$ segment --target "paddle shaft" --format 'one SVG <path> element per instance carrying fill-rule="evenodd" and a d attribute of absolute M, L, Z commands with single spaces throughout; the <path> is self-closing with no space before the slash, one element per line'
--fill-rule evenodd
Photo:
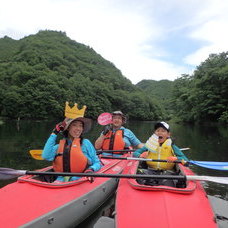
<path fill-rule="evenodd" d="M 134 179 L 138 178 L 149 179 L 169 179 L 182 180 L 186 180 L 186 176 L 165 175 L 147 175 L 129 174 L 113 174 L 95 173 L 78 173 L 60 172 L 48 172 L 30 171 L 25 171 L 25 174 L 30 175 L 45 175 L 64 176 L 69 176 L 88 177 L 93 177 L 112 178 L 121 178 Z"/>
<path fill-rule="evenodd" d="M 186 176 L 170 175 L 152 175 L 124 174 L 114 174 L 94 173 L 73 173 L 53 172 L 48 172 L 34 171 L 18 170 L 7 168 L 0 168 L 0 180 L 4 180 L 11 179 L 24 175 L 47 175 L 68 176 L 89 177 L 113 178 L 126 178 L 133 179 L 137 178 L 150 179 L 168 179 L 181 180 L 185 181 L 186 180 L 205 181 L 209 181 L 222 184 L 228 184 L 228 177 L 223 177 L 203 176 L 196 176 L 190 175 Z"/>
<path fill-rule="evenodd" d="M 103 153 L 118 153 L 116 152 L 122 153 L 126 153 L 133 152 L 137 149 L 126 149 L 124 150 L 97 150 L 97 155 L 99 155 Z M 41 156 L 42 154 L 42 150 L 38 149 L 40 150 L 30 150 L 30 153 L 34 159 L 41 160 L 43 160 L 42 156 Z M 179 150 L 187 150 L 190 148 L 182 148 Z M 57 154 L 57 156 L 63 155 L 61 154 Z"/>
<path fill-rule="evenodd" d="M 188 161 L 184 164 L 190 164 L 195 165 L 206 168 L 213 169 L 217 170 L 228 171 L 228 162 L 222 162 L 204 161 L 195 161 L 191 160 L 189 161 Z M 30 150 L 30 153 L 33 158 L 37 160 L 43 160 L 42 155 L 42 150 Z M 128 150 L 118 150 L 112 151 L 114 150 L 109 150 L 99 151 L 100 154 L 104 152 L 111 153 L 115 152 L 115 151 L 124 153 L 128 153 L 132 151 L 134 151 L 134 149 L 130 150 L 130 149 Z M 148 161 L 143 158 L 122 158 L 122 159 L 135 160 Z M 167 160 L 149 160 L 149 161 L 158 162 L 167 162 Z M 121 159 L 121 158 L 122 157 L 104 157 L 103 155 L 103 158 L 116 159 Z M 182 161 L 178 160 L 173 163 L 182 163 Z M 57 154 L 57 156 L 61 156 L 63 154 Z"/>
<path fill-rule="evenodd" d="M 131 152 L 136 151 L 133 149 L 131 150 L 107 150 L 97 151 L 97 153 L 95 154 L 99 155 L 103 153 L 114 153 L 119 154 Z M 57 153 L 56 156 L 61 156 L 64 154 L 62 153 Z M 118 152 L 120 153 L 117 153 Z"/>
<path fill-rule="evenodd" d="M 100 158 L 109 159 L 128 160 L 144 161 L 157 162 L 168 162 L 168 160 L 152 159 L 141 158 L 129 157 L 113 157 L 107 156 L 103 156 Z M 182 161 L 180 160 L 174 160 L 176 161 L 172 161 L 172 163 L 182 163 Z"/>
<path fill-rule="evenodd" d="M 97 150 L 97 154 L 104 153 L 102 152 L 108 153 L 123 152 L 124 153 L 133 152 L 137 150 L 138 149 L 126 149 L 124 150 Z M 180 150 L 185 151 L 185 150 L 189 150 L 191 148 L 180 148 Z"/>
<path fill-rule="evenodd" d="M 98 150 L 96 151 L 97 155 L 104 153 L 114 153 L 118 154 L 119 153 L 124 153 L 133 152 L 137 149 L 127 149 L 125 150 Z"/>
<path fill-rule="evenodd" d="M 111 178 L 121 178 L 134 179 L 138 178 L 149 179 L 163 179 L 180 180 L 184 181 L 188 180 L 199 181 L 208 181 L 217 183 L 228 184 L 228 177 L 223 177 L 203 176 L 197 176 L 189 175 L 185 176 L 175 175 L 149 175 L 129 174 L 114 174 L 94 173 L 72 173 L 52 172 L 42 172 L 30 171 L 26 171 L 26 174 L 33 175 L 54 175 L 52 174 L 59 176 L 69 176 L 88 177 L 92 177 Z"/>

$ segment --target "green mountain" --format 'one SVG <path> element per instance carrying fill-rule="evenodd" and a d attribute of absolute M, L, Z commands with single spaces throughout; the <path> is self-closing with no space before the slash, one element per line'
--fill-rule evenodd
<path fill-rule="evenodd" d="M 164 115 L 166 119 L 168 118 L 172 111 L 171 101 L 173 85 L 173 82 L 168 80 L 162 80 L 158 81 L 152 80 L 143 80 L 136 84 L 137 87 L 142 89 L 146 94 L 150 96 L 154 103 L 161 106 L 161 110 L 162 108 L 164 111 Z"/>
<path fill-rule="evenodd" d="M 0 62 L 2 62 L 10 60 L 12 57 L 12 56 L 16 54 L 17 51 L 18 53 L 19 47 L 18 43 L 17 41 L 10 38 L 6 36 L 4 38 L 0 39 Z"/>
<path fill-rule="evenodd" d="M 121 110 L 126 113 L 132 119 L 155 120 L 163 116 L 161 109 L 146 93 L 132 83 L 125 77 L 121 73 L 113 64 L 105 59 L 91 48 L 68 38 L 64 32 L 50 31 L 41 31 L 34 35 L 31 35 L 20 40 L 14 40 L 8 37 L 0 38 L 0 84 L 1 88 L 0 95 L 0 115 L 4 117 L 13 118 L 32 118 L 37 119 L 63 117 L 63 112 L 65 101 L 76 102 L 80 105 L 87 105 L 86 116 L 96 118 L 101 112 L 110 112 L 114 110 Z"/>
<path fill-rule="evenodd" d="M 148 94 L 153 97 L 160 100 L 164 100 L 168 99 L 171 95 L 172 94 L 172 90 L 173 82 L 168 80 L 162 80 L 158 81 L 152 80 L 143 80 L 138 83 L 137 84 L 136 86 L 144 90 Z"/>

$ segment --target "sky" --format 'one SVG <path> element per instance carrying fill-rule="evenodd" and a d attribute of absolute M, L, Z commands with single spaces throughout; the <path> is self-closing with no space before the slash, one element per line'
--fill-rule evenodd
<path fill-rule="evenodd" d="M 0 0 L 1 4 L 0 11 L 0 38 L 7 36 L 17 40 L 29 35 L 34 34 L 41 30 L 52 30 L 65 32 L 68 37 L 73 40 L 91 47 L 104 58 L 114 64 L 122 73 L 127 78 L 134 84 L 144 79 L 149 79 L 158 81 L 163 79 L 174 80 L 178 78 L 183 74 L 187 74 L 192 75 L 195 69 L 213 53 L 218 54 L 222 52 L 228 51 L 228 0 L 19 0 Z"/>

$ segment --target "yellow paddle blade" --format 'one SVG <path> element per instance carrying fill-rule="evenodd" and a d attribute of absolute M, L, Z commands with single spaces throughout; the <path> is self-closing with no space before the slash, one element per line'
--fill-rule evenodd
<path fill-rule="evenodd" d="M 31 150 L 29 151 L 32 157 L 37 160 L 44 160 L 42 157 L 42 150 Z"/>

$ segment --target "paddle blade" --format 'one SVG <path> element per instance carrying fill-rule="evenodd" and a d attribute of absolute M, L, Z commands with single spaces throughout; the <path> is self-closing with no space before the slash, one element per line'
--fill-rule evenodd
<path fill-rule="evenodd" d="M 187 147 L 188 148 L 180 148 L 181 151 L 186 151 L 191 149 Z"/>
<path fill-rule="evenodd" d="M 32 157 L 37 160 L 44 160 L 42 157 L 42 150 L 31 150 L 29 151 Z"/>
<path fill-rule="evenodd" d="M 15 178 L 26 174 L 26 171 L 24 170 L 16 170 L 8 168 L 0 168 L 0 180 L 7 180 Z"/>
<path fill-rule="evenodd" d="M 223 177 L 207 176 L 186 176 L 187 180 L 195 180 L 204 181 L 208 181 L 221 184 L 228 184 L 228 177 Z"/>
<path fill-rule="evenodd" d="M 206 168 L 218 170 L 228 171 L 228 162 L 221 162 L 205 161 L 196 161 L 190 160 L 189 163 L 199 166 Z"/>
<path fill-rule="evenodd" d="M 112 114 L 110 113 L 103 113 L 99 115 L 97 121 L 100 125 L 107 125 L 112 123 Z"/>

